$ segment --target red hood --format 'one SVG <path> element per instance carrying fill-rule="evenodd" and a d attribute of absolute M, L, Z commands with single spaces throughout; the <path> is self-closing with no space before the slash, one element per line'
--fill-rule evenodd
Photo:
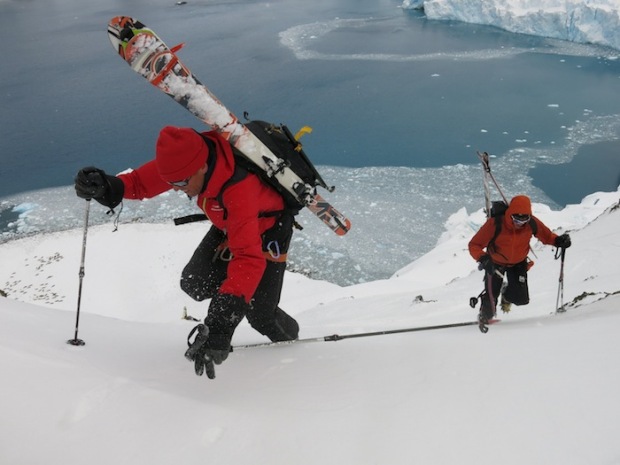
<path fill-rule="evenodd" d="M 532 211 L 531 202 L 528 196 L 522 195 L 518 195 L 512 199 L 506 212 L 506 216 L 509 217 L 514 214 L 521 214 L 532 215 Z"/>

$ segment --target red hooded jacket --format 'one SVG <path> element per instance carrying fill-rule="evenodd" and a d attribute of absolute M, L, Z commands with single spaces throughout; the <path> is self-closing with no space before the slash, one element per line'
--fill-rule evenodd
<path fill-rule="evenodd" d="M 489 251 L 488 247 L 495 234 L 495 218 L 489 218 L 469 242 L 469 250 L 472 257 L 477 261 L 485 254 L 489 254 L 494 263 L 502 265 L 514 265 L 523 261 L 528 255 L 530 242 L 533 232 L 529 222 L 521 227 L 516 227 L 510 215 L 517 214 L 523 214 L 532 215 L 531 202 L 527 196 L 522 195 L 514 197 L 504 215 L 501 230 L 494 242 L 494 246 Z M 532 216 L 533 220 L 537 223 L 537 232 L 536 237 L 545 244 L 553 245 L 557 235 L 554 233 L 537 218 Z"/>
<path fill-rule="evenodd" d="M 262 248 L 262 234 L 275 224 L 275 217 L 259 217 L 260 213 L 284 210 L 283 198 L 274 190 L 265 184 L 255 175 L 250 173 L 245 178 L 225 189 L 222 196 L 223 206 L 216 200 L 225 182 L 229 180 L 234 171 L 234 157 L 230 144 L 214 131 L 201 133 L 215 143 L 217 156 L 214 170 L 204 190 L 197 198 L 197 203 L 215 227 L 227 233 L 228 245 L 233 257 L 228 266 L 227 277 L 218 291 L 223 294 L 230 294 L 242 297 L 249 303 L 263 275 L 266 265 L 266 260 Z M 171 189 L 170 185 L 159 176 L 155 159 L 151 160 L 130 173 L 118 175 L 125 185 L 124 198 L 133 199 L 151 198 Z"/>

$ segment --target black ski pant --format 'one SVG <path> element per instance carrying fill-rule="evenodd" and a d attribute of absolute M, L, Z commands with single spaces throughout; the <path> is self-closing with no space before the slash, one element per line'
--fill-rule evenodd
<path fill-rule="evenodd" d="M 298 338 L 299 327 L 296 320 L 279 308 L 279 304 L 286 266 L 286 261 L 277 261 L 277 257 L 287 253 L 292 234 L 293 217 L 289 215 L 282 215 L 273 227 L 263 234 L 263 251 L 272 256 L 273 260 L 267 259 L 266 268 L 251 302 L 251 308 L 247 310 L 246 317 L 252 327 L 273 341 L 284 341 Z M 182 290 L 195 300 L 200 301 L 214 297 L 227 275 L 228 265 L 233 256 L 225 245 L 226 237 L 224 232 L 212 226 L 195 251 L 192 257 L 183 270 L 180 283 Z"/>
<path fill-rule="evenodd" d="M 493 273 L 485 272 L 484 280 L 485 286 L 485 291 L 482 296 L 481 310 L 482 316 L 488 319 L 492 318 L 495 314 L 497 301 L 500 296 L 502 288 L 503 280 L 505 274 L 507 281 L 507 285 L 503 292 L 504 299 L 516 305 L 527 305 L 529 302 L 529 294 L 527 277 L 528 265 L 526 260 L 515 265 L 509 266 L 495 266 Z"/>

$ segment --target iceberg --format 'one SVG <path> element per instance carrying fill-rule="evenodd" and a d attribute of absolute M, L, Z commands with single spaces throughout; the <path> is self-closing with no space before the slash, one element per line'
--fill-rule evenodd
<path fill-rule="evenodd" d="M 403 9 L 423 9 L 428 19 L 443 20 L 454 20 L 477 24 L 490 25 L 512 32 L 547 37 L 581 43 L 588 43 L 606 46 L 620 50 L 620 2 L 616 0 L 488 0 L 482 2 L 475 0 L 404 0 L 402 5 Z"/>

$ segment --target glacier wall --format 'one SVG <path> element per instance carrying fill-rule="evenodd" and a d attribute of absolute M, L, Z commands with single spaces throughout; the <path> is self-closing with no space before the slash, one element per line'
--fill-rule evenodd
<path fill-rule="evenodd" d="M 513 32 L 554 38 L 581 43 L 589 43 L 607 46 L 620 50 L 620 0 L 449 0 L 404 0 L 402 6 L 406 9 L 424 9 L 427 18 L 441 20 L 454 20 L 477 24 L 492 25 Z"/>

